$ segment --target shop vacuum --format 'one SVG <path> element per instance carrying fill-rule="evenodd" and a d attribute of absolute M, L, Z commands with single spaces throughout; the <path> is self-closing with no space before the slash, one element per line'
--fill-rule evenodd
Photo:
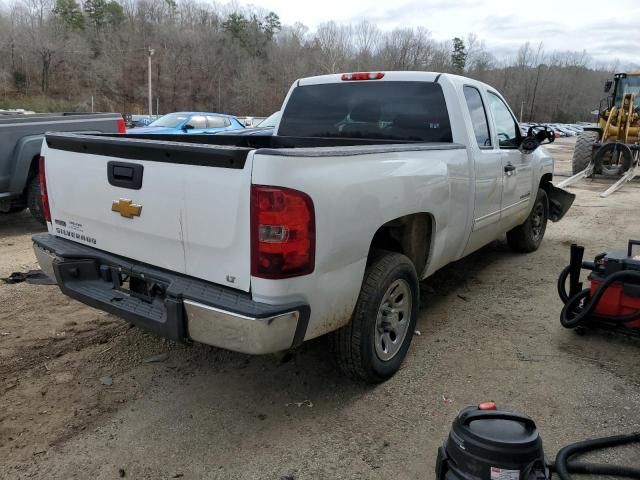
<path fill-rule="evenodd" d="M 626 252 L 607 252 L 597 255 L 593 262 L 583 261 L 584 247 L 575 244 L 571 245 L 570 264 L 563 269 L 558 279 L 558 294 L 565 305 L 561 312 L 561 323 L 564 327 L 580 331 L 589 328 L 608 329 L 632 335 L 640 335 L 640 256 L 633 256 L 633 248 L 640 245 L 639 240 L 629 240 Z M 588 278 L 590 286 L 584 290 L 579 278 L 582 268 L 590 271 Z M 569 292 L 566 291 L 566 281 L 569 277 Z"/>
<path fill-rule="evenodd" d="M 640 479 L 640 468 L 590 463 L 577 463 L 572 457 L 592 451 L 634 443 L 640 443 L 640 432 L 585 441 L 570 445 L 561 449 L 556 457 L 555 462 L 549 462 L 543 450 L 542 441 L 534 422 L 530 417 L 504 410 L 498 410 L 494 402 L 487 402 L 476 406 L 468 407 L 462 410 L 454 420 L 449 434 L 443 446 L 439 448 L 436 466 L 436 480 L 550 480 L 556 478 L 563 480 L 573 480 L 572 474 L 604 475 L 623 478 Z"/>
<path fill-rule="evenodd" d="M 633 443 L 640 445 L 640 432 L 583 441 L 563 448 L 559 451 L 554 462 L 549 462 L 543 450 L 542 441 L 534 422 L 529 416 L 498 409 L 493 401 L 463 409 L 454 420 L 448 438 L 438 452 L 436 471 L 436 480 L 548 480 L 555 478 L 571 480 L 574 473 L 640 479 L 640 468 L 603 464 L 575 462 L 572 457 L 589 452 Z M 640 245 L 640 241 L 629 240 L 627 251 L 597 254 L 593 262 L 583 261 L 584 247 L 571 245 L 570 264 L 564 268 L 558 279 L 558 292 L 564 304 L 561 314 L 561 324 L 569 329 L 603 328 L 640 336 L 640 256 L 633 256 L 633 248 Z M 589 270 L 589 287 L 584 289 L 579 277 L 583 269 Z M 565 287 L 569 277 L 569 292 Z"/>

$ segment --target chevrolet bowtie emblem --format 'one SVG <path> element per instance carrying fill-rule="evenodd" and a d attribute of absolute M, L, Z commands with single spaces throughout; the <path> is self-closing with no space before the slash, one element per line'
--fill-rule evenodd
<path fill-rule="evenodd" d="M 133 204 L 131 200 L 125 199 L 120 199 L 112 203 L 112 211 L 120 213 L 121 217 L 132 218 L 135 216 L 140 216 L 142 208 L 142 205 Z"/>

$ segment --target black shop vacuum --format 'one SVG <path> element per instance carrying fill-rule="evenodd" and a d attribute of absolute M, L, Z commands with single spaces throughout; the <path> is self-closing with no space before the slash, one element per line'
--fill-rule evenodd
<path fill-rule="evenodd" d="M 558 279 L 558 293 L 564 304 L 560 317 L 561 323 L 564 327 L 581 331 L 588 327 L 612 330 L 632 335 L 640 335 L 640 256 L 634 256 L 633 248 L 640 245 L 639 240 L 629 240 L 626 252 L 607 252 L 597 255 L 593 262 L 583 261 L 584 247 L 575 244 L 571 245 L 570 264 L 563 269 Z M 588 275 L 589 287 L 585 289 L 580 281 L 580 274 L 583 269 L 590 271 Z M 565 289 L 569 277 L 569 292 Z"/>
<path fill-rule="evenodd" d="M 555 478 L 562 480 L 573 480 L 572 474 L 604 475 L 623 478 L 640 479 L 640 469 L 614 465 L 576 462 L 572 457 L 597 450 L 640 442 L 640 432 L 585 441 L 570 445 L 561 449 L 558 453 L 554 462 L 549 462 L 543 450 L 542 441 L 534 421 L 528 416 L 504 410 L 498 410 L 494 402 L 487 402 L 476 406 L 468 407 L 462 410 L 454 420 L 449 434 L 443 446 L 439 448 L 436 466 L 436 480 L 551 480 Z"/>

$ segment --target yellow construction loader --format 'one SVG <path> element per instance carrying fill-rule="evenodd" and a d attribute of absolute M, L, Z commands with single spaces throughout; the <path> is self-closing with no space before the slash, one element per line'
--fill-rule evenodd
<path fill-rule="evenodd" d="M 574 149 L 572 165 L 574 175 L 557 186 L 567 186 L 583 177 L 591 177 L 595 174 L 610 175 L 624 175 L 619 181 L 601 196 L 606 196 L 640 173 L 640 165 L 636 174 L 635 169 L 640 158 L 640 72 L 632 73 L 617 73 L 612 80 L 608 80 L 605 85 L 605 92 L 610 93 L 613 86 L 613 93 L 602 101 L 599 111 L 597 126 L 585 128 L 578 138 Z"/>

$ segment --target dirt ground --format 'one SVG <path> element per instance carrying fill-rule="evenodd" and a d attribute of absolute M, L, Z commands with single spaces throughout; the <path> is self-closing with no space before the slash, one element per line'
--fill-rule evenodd
<path fill-rule="evenodd" d="M 628 238 L 640 238 L 640 185 L 636 183 L 604 200 L 598 197 L 610 181 L 581 181 L 574 189 L 577 201 L 563 222 L 549 225 L 541 250 L 529 255 L 515 255 L 500 241 L 441 271 L 422 284 L 422 307 L 413 344 L 403 369 L 390 381 L 375 387 L 352 383 L 335 371 L 323 339 L 314 340 L 288 355 L 252 357 L 199 345 L 188 347 L 151 336 L 113 317 L 64 297 L 55 286 L 0 283 L 0 478 L 112 478 L 319 479 L 433 479 L 437 447 L 442 443 L 459 408 L 490 399 L 506 407 L 528 413 L 537 421 L 550 457 L 564 444 L 594 436 L 640 430 L 640 341 L 596 332 L 580 336 L 559 326 L 560 303 L 555 288 L 556 276 L 568 261 L 569 245 L 577 240 L 585 245 L 588 258 L 610 247 L 624 248 Z M 42 228 L 23 213 L 0 217 L 0 277 L 36 267 L 29 236 Z M 559 176 L 568 174 L 572 140 L 562 140 L 551 146 Z M 628 448 L 605 455 L 605 459 L 638 465 L 638 452 Z"/>

